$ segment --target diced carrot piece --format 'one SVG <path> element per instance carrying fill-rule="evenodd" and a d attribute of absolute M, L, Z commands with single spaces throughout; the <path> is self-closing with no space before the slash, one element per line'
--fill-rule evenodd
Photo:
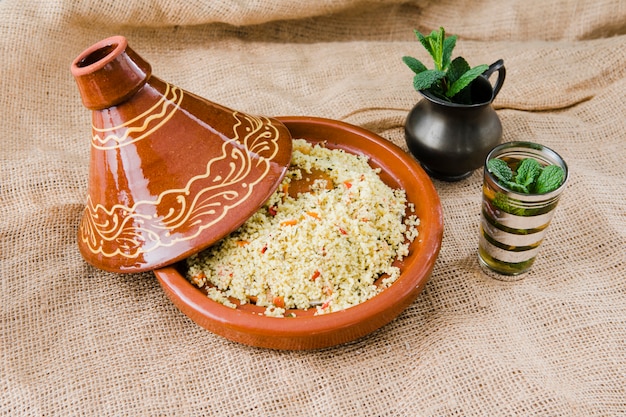
<path fill-rule="evenodd" d="M 322 273 L 318 270 L 315 270 L 315 271 L 311 277 L 311 281 L 312 279 L 313 281 L 317 279 L 321 274 Z"/>
<path fill-rule="evenodd" d="M 281 226 L 292 226 L 297 224 L 298 220 L 294 219 L 289 219 L 291 220 L 286 220 L 280 223 Z"/>
<path fill-rule="evenodd" d="M 247 245 L 251 242 L 244 240 L 240 240 L 236 242 L 239 247 L 242 247 Z"/>
<path fill-rule="evenodd" d="M 285 307 L 285 303 L 284 298 L 283 296 L 277 296 L 273 298 L 273 303 L 276 307 L 283 308 Z"/>
<path fill-rule="evenodd" d="M 193 283 L 199 286 L 200 285 L 201 285 L 206 278 L 206 276 L 204 272 L 200 272 L 192 277 L 192 279 Z"/>
<path fill-rule="evenodd" d="M 317 212 L 309 211 L 307 212 L 306 213 L 306 214 L 316 219 L 319 219 L 320 218 L 318 213 Z"/>

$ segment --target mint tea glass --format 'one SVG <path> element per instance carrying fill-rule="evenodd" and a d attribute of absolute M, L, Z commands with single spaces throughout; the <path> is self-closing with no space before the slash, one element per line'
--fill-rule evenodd
<path fill-rule="evenodd" d="M 519 275 L 530 270 L 534 262 L 567 181 L 569 173 L 566 163 L 556 152 L 543 145 L 529 142 L 508 142 L 497 146 L 488 154 L 484 167 L 483 193 L 478 255 L 481 266 L 498 274 L 489 274 L 498 279 L 509 281 L 520 279 Z M 564 176 L 558 188 L 545 193 L 526 193 L 519 190 L 515 191 L 507 186 L 501 184 L 498 179 L 488 168 L 489 160 L 499 158 L 506 163 L 514 174 L 522 161 L 527 158 L 535 159 L 543 169 L 550 165 L 561 166 Z"/>

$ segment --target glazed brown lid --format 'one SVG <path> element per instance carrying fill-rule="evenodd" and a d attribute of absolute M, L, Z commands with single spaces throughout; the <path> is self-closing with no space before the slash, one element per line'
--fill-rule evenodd
<path fill-rule="evenodd" d="M 264 204 L 277 188 L 285 174 L 291 160 L 292 138 L 286 127 L 274 118 L 254 116 L 230 109 L 183 90 L 152 75 L 151 66 L 129 47 L 124 36 L 115 36 L 96 43 L 79 55 L 72 63 L 71 69 L 85 106 L 92 110 L 92 132 L 87 203 L 79 225 L 78 246 L 84 258 L 97 268 L 117 272 L 138 272 L 156 269 L 181 260 L 213 244 L 236 229 Z"/>

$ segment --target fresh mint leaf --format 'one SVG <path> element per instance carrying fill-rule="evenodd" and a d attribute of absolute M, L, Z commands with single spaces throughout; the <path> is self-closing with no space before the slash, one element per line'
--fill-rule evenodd
<path fill-rule="evenodd" d="M 545 167 L 537 179 L 533 191 L 538 194 L 548 193 L 557 189 L 562 183 L 564 179 L 565 175 L 564 170 L 560 166 L 556 165 L 550 165 Z"/>
<path fill-rule="evenodd" d="M 427 70 L 419 73 L 414 76 L 413 85 L 415 90 L 419 91 L 428 89 L 433 86 L 436 82 L 445 77 L 445 72 L 441 71 L 433 70 Z"/>
<path fill-rule="evenodd" d="M 415 34 L 422 45 L 431 56 L 435 62 L 436 60 L 436 54 L 433 48 L 433 44 L 430 40 L 435 32 L 434 30 L 430 35 L 426 36 L 425 36 L 421 33 L 419 31 L 415 30 Z"/>
<path fill-rule="evenodd" d="M 445 58 L 445 49 L 444 44 L 450 44 L 450 41 L 446 42 L 444 27 L 440 27 L 439 30 L 433 30 L 429 35 L 425 36 L 417 30 L 413 31 L 422 45 L 432 57 L 435 65 L 435 69 L 440 71 L 445 70 L 444 64 Z M 455 44 L 455 40 L 451 43 Z"/>
<path fill-rule="evenodd" d="M 507 181 L 504 185 L 513 191 L 514 191 L 518 193 L 524 193 L 528 195 L 529 191 L 528 187 L 522 184 L 520 184 L 514 181 Z"/>
<path fill-rule="evenodd" d="M 515 178 L 515 182 L 528 188 L 535 182 L 542 172 L 542 168 L 538 161 L 532 158 L 527 158 L 522 160 L 518 166 L 517 170 L 517 174 Z"/>
<path fill-rule="evenodd" d="M 503 183 L 505 183 L 513 180 L 513 173 L 512 171 L 506 162 L 500 159 L 495 158 L 491 159 L 487 162 L 487 167 L 490 172 Z"/>
<path fill-rule="evenodd" d="M 431 33 L 430 40 L 432 47 L 435 64 L 435 68 L 440 71 L 444 70 L 443 63 L 443 47 L 445 36 L 445 31 L 443 27 L 440 27 L 439 31 L 434 31 Z"/>
<path fill-rule="evenodd" d="M 442 65 L 442 69 L 447 69 L 451 63 L 451 57 L 453 49 L 455 48 L 457 37 L 458 36 L 454 35 L 444 39 L 443 46 Z"/>
<path fill-rule="evenodd" d="M 453 83 L 459 79 L 463 74 L 471 69 L 469 65 L 466 60 L 462 57 L 457 57 L 450 63 L 447 74 L 447 77 L 450 83 Z"/>
<path fill-rule="evenodd" d="M 422 62 L 417 59 L 413 57 L 408 56 L 404 56 L 402 59 L 405 64 L 416 74 L 418 74 L 422 72 L 427 70 L 427 68 Z"/>
<path fill-rule="evenodd" d="M 521 216 L 525 215 L 524 214 L 524 209 L 516 206 L 509 197 L 506 193 L 498 192 L 494 195 L 493 205 L 504 212 Z"/>
<path fill-rule="evenodd" d="M 479 76 L 489 68 L 487 64 L 483 64 L 473 68 L 466 72 L 451 85 L 446 95 L 446 96 L 451 98 L 466 87 Z"/>
<path fill-rule="evenodd" d="M 509 199 L 507 195 L 501 192 L 497 192 L 494 197 L 493 201 L 493 205 L 499 209 L 503 211 L 508 213 L 512 211 L 512 208 L 509 203 Z"/>

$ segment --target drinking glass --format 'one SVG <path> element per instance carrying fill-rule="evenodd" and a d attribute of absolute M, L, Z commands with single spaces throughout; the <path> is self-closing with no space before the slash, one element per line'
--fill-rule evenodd
<path fill-rule="evenodd" d="M 535 260 L 554 214 L 560 197 L 566 185 L 569 174 L 568 168 L 562 157 L 548 147 L 533 142 L 508 142 L 499 145 L 490 151 L 485 162 L 482 195 L 482 207 L 478 253 L 481 266 L 495 278 L 506 281 L 521 279 L 520 275 L 530 270 Z M 532 158 L 538 161 L 542 166 L 557 165 L 563 169 L 565 175 L 561 184 L 557 189 L 543 194 L 528 194 L 514 191 L 500 184 L 497 179 L 487 168 L 488 161 L 494 158 L 504 160 L 514 171 L 519 162 L 526 158 Z"/>

